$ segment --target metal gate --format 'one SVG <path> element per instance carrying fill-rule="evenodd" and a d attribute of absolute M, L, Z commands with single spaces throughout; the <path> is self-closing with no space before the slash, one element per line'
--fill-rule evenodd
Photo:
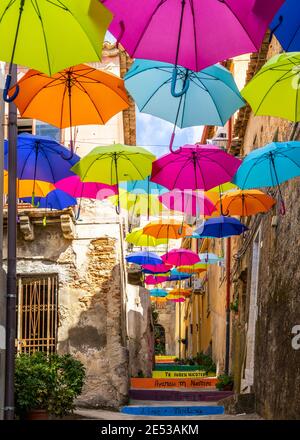
<path fill-rule="evenodd" d="M 46 274 L 44 275 L 32 275 L 34 276 L 20 275 L 18 278 L 18 293 L 17 316 L 17 353 L 31 353 L 37 351 L 42 351 L 48 354 L 56 352 L 58 317 L 58 278 L 57 274 Z"/>

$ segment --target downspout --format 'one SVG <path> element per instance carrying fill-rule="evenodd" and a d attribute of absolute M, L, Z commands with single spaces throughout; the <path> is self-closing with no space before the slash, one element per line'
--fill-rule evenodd
<path fill-rule="evenodd" d="M 230 351 L 230 310 L 231 288 L 231 237 L 228 236 L 226 246 L 226 337 L 225 360 L 225 374 L 229 375 Z M 228 122 L 228 134 L 227 151 L 229 152 L 231 147 L 232 139 L 232 116 Z"/>

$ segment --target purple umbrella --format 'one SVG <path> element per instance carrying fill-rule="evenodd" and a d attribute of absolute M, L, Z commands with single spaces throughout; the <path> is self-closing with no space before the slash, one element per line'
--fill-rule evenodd
<path fill-rule="evenodd" d="M 255 52 L 259 49 L 269 24 L 284 0 L 157 0 L 149 0 L 145 1 L 137 0 L 100 0 L 104 5 L 113 12 L 114 18 L 109 29 L 117 39 L 126 49 L 132 57 L 168 62 L 176 65 L 180 65 L 192 70 L 198 71 L 217 62 L 245 53 Z"/>
<path fill-rule="evenodd" d="M 231 180 L 241 164 L 240 160 L 221 149 L 212 145 L 186 145 L 175 152 L 177 153 L 170 153 L 153 162 L 151 181 L 158 183 L 171 190 L 173 189 L 186 190 L 184 189 L 194 190 L 201 189 L 206 191 Z"/>

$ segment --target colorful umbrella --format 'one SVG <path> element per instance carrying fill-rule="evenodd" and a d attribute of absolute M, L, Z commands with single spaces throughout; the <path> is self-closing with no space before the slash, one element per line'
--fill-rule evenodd
<path fill-rule="evenodd" d="M 117 193 L 118 190 L 117 185 L 109 185 L 101 183 L 89 182 L 81 182 L 79 176 L 74 175 L 59 181 L 55 183 L 55 187 L 69 194 L 75 198 L 85 198 L 92 199 L 103 200 Z"/>
<path fill-rule="evenodd" d="M 207 264 L 197 263 L 194 265 L 181 266 L 177 267 L 178 270 L 183 273 L 187 273 L 191 274 L 195 273 L 199 274 L 206 271 L 207 269 Z"/>
<path fill-rule="evenodd" d="M 176 269 L 172 269 L 170 274 L 168 277 L 168 278 L 166 281 L 172 282 L 170 281 L 179 281 L 189 279 L 192 275 L 193 274 L 183 273 L 180 272 Z"/>
<path fill-rule="evenodd" d="M 30 197 L 29 203 L 31 203 L 33 194 L 39 197 L 45 197 L 47 194 L 55 189 L 54 185 L 52 183 L 36 180 L 23 180 L 17 179 L 17 198 Z M 4 171 L 4 182 L 3 193 L 8 195 L 8 175 L 7 171 Z"/>
<path fill-rule="evenodd" d="M 187 235 L 192 234 L 192 228 L 185 223 L 177 222 L 173 220 L 159 220 L 161 221 L 151 222 L 144 227 L 143 230 L 144 234 L 152 236 L 156 238 L 166 238 L 167 240 L 172 239 L 176 239 L 183 238 Z"/>
<path fill-rule="evenodd" d="M 157 254 L 150 252 L 146 251 L 148 252 L 136 252 L 129 255 L 125 257 L 127 262 L 130 263 L 138 264 L 139 265 L 150 264 L 154 265 L 163 263 L 162 262 L 162 258 L 157 255 Z"/>
<path fill-rule="evenodd" d="M 42 73 L 35 70 L 29 70 L 18 83 L 19 89 L 19 94 L 15 101 L 22 117 L 38 119 L 62 129 L 69 127 L 81 125 L 103 125 L 112 117 L 119 112 L 129 107 L 129 103 L 123 80 L 114 74 L 96 69 L 87 65 L 82 64 L 74 67 L 70 67 L 51 76 Z"/>
<path fill-rule="evenodd" d="M 168 189 L 193 190 L 201 189 L 206 190 L 213 188 L 217 185 L 227 182 L 232 179 L 240 165 L 241 161 L 218 147 L 211 145 L 186 145 L 180 148 L 176 153 L 170 153 L 163 156 L 154 162 L 152 171 L 151 180 L 168 188 Z"/>
<path fill-rule="evenodd" d="M 168 277 L 164 276 L 148 275 L 145 279 L 145 284 L 150 285 L 155 285 L 160 284 L 166 281 L 168 281 Z"/>
<path fill-rule="evenodd" d="M 191 295 L 192 291 L 191 289 L 186 289 L 176 288 L 178 289 L 174 289 L 170 291 L 169 290 L 169 295 L 179 296 L 183 296 L 183 297 Z"/>
<path fill-rule="evenodd" d="M 152 163 L 155 157 L 152 153 L 140 147 L 123 145 L 118 144 L 108 146 L 95 148 L 87 155 L 78 162 L 72 169 L 80 177 L 83 182 L 99 182 L 111 185 L 119 184 L 119 181 L 144 179 L 151 173 Z M 117 213 L 120 207 L 118 202 Z"/>
<path fill-rule="evenodd" d="M 300 52 L 282 53 L 271 58 L 253 78 L 241 92 L 243 96 L 249 103 L 255 115 L 269 115 L 288 119 L 295 122 L 300 121 L 300 100 L 298 99 L 300 84 Z"/>
<path fill-rule="evenodd" d="M 182 303 L 186 301 L 185 298 L 181 297 L 177 298 L 179 297 L 174 298 L 171 296 L 166 298 L 168 299 L 166 300 L 170 300 L 171 302 L 178 303 Z"/>
<path fill-rule="evenodd" d="M 157 265 L 150 265 L 146 264 L 148 265 L 143 265 L 143 270 L 146 271 L 147 271 L 147 273 L 155 274 L 156 273 L 168 273 L 170 270 L 172 266 L 163 264 Z"/>
<path fill-rule="evenodd" d="M 143 233 L 143 228 L 134 228 L 131 233 L 127 234 L 126 239 L 127 242 L 132 244 L 136 246 L 140 246 L 142 247 L 146 246 L 153 247 L 165 244 L 167 244 L 167 239 L 157 239 L 151 236 L 147 235 Z"/>
<path fill-rule="evenodd" d="M 55 209 L 62 210 L 68 207 L 77 205 L 76 199 L 72 197 L 68 194 L 58 189 L 55 189 L 50 192 L 44 197 L 37 197 L 37 193 L 34 199 L 34 206 L 37 206 L 39 208 L 51 209 Z M 27 203 L 32 203 L 32 198 L 26 197 L 21 199 Z"/>
<path fill-rule="evenodd" d="M 300 51 L 300 23 L 299 4 L 299 0 L 286 0 L 281 7 L 274 18 L 270 26 L 271 31 L 276 37 L 286 52 Z"/>
<path fill-rule="evenodd" d="M 167 210 L 160 202 L 156 196 L 148 194 L 140 193 L 133 193 L 120 189 L 119 194 L 111 197 L 109 199 L 113 204 L 117 206 L 119 202 L 121 208 L 129 211 L 132 217 L 140 215 L 141 216 L 161 216 L 162 212 Z"/>
<path fill-rule="evenodd" d="M 120 182 L 119 187 L 127 191 L 127 192 L 131 192 L 135 194 L 142 194 L 159 195 L 164 193 L 168 191 L 168 189 L 154 182 L 150 182 L 150 178 L 149 175 L 146 179 L 142 180 L 137 180 L 122 182 Z"/>
<path fill-rule="evenodd" d="M 236 191 L 231 191 L 222 195 L 221 201 L 218 201 L 216 205 L 216 209 L 220 211 L 222 205 L 222 210 L 226 215 L 249 216 L 254 215 L 258 213 L 267 212 L 276 204 L 276 200 L 270 196 L 258 190 L 240 190 Z"/>
<path fill-rule="evenodd" d="M 37 180 L 46 182 L 55 183 L 64 178 L 74 175 L 69 168 L 81 159 L 75 154 L 72 158 L 66 159 L 69 154 L 68 149 L 64 147 L 50 137 L 36 136 L 26 133 L 18 136 L 17 154 L 18 156 L 18 167 L 17 174 L 19 179 L 36 181 Z M 8 169 L 8 145 L 6 141 L 4 149 L 4 168 Z"/>
<path fill-rule="evenodd" d="M 100 0 L 114 13 L 114 18 L 109 29 L 112 33 L 133 58 L 142 58 L 169 62 L 196 71 L 215 63 L 243 53 L 255 52 L 259 49 L 266 31 L 267 27 L 284 0 L 256 0 L 256 11 L 253 11 L 254 0 L 210 0 L 200 1 L 148 0 L 144 2 L 137 0 L 129 0 L 121 2 L 117 0 Z"/>
<path fill-rule="evenodd" d="M 164 289 L 151 289 L 149 292 L 152 297 L 166 297 L 168 294 L 168 292 Z"/>
<path fill-rule="evenodd" d="M 195 264 L 200 261 L 198 254 L 190 250 L 186 249 L 173 249 L 161 257 L 163 262 L 166 264 L 177 266 L 191 265 Z"/>
<path fill-rule="evenodd" d="M 221 65 L 214 65 L 197 73 L 182 67 L 177 67 L 177 89 L 185 91 L 179 95 L 172 87 L 173 74 L 175 66 L 171 64 L 147 60 L 136 60 L 125 77 L 125 84 L 126 88 L 135 101 L 140 111 L 161 118 L 174 124 L 172 143 L 174 139 L 176 126 L 182 128 L 203 125 L 215 125 L 224 126 L 228 119 L 240 108 L 245 105 L 231 73 Z"/>
<path fill-rule="evenodd" d="M 200 234 L 202 238 L 206 237 L 219 238 L 223 238 L 232 236 L 239 235 L 248 230 L 248 228 L 235 218 L 230 217 L 220 216 L 221 217 L 212 218 L 206 221 L 202 227 L 195 231 Z"/>
<path fill-rule="evenodd" d="M 102 46 L 106 30 L 112 18 L 112 14 L 96 0 L 82 0 L 78 1 L 70 0 L 47 0 L 31 1 L 21 0 L 17 1 L 3 0 L 0 6 L 0 38 L 2 42 L 0 50 L 0 59 L 7 62 L 19 64 L 37 69 L 50 75 L 67 67 L 83 62 L 95 62 L 101 59 Z M 10 85 L 10 75 L 6 85 L 5 98 Z"/>
<path fill-rule="evenodd" d="M 185 190 L 183 191 L 175 189 L 171 191 L 161 195 L 158 198 L 161 203 L 173 211 L 179 211 L 192 216 L 197 217 L 203 215 L 211 215 L 216 209 L 214 205 L 206 195 L 202 193 L 189 190 Z"/>
<path fill-rule="evenodd" d="M 216 255 L 217 254 L 210 253 L 206 252 L 208 253 L 201 253 L 199 254 L 200 262 L 206 264 L 216 264 L 224 260 L 225 259 Z"/>

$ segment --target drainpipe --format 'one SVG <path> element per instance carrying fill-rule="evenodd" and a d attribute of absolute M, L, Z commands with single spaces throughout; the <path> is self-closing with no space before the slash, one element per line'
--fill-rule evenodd
<path fill-rule="evenodd" d="M 4 133 L 5 111 L 5 104 L 3 99 L 0 99 L 0 420 L 2 420 L 4 416 L 3 410 L 4 406 L 5 371 L 5 325 L 6 297 L 5 272 L 3 269 L 3 176 L 4 154 Z M 2 97 L 5 81 L 5 63 L 0 61 L 0 94 Z"/>
<path fill-rule="evenodd" d="M 231 238 L 228 236 L 226 246 L 226 337 L 225 360 L 225 374 L 229 374 L 230 349 L 230 310 L 231 288 Z M 232 141 L 232 118 L 230 118 L 228 122 L 228 136 L 227 149 L 229 153 Z"/>

